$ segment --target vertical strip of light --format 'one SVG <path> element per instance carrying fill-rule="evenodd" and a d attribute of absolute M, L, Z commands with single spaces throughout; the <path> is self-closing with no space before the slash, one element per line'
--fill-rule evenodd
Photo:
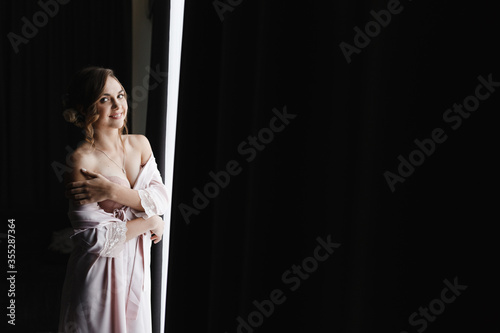
<path fill-rule="evenodd" d="M 169 247 L 171 216 L 172 189 L 174 166 L 175 144 L 177 116 L 181 55 L 183 28 L 184 6 L 184 0 L 170 0 L 170 15 L 168 77 L 167 106 L 166 132 L 165 155 L 165 169 L 163 174 L 165 175 L 165 181 L 170 197 L 168 210 L 164 216 L 165 222 L 165 229 L 163 239 L 162 287 L 161 316 L 161 332 L 165 332 L 165 322 L 167 291 L 168 263 L 169 257 Z"/>

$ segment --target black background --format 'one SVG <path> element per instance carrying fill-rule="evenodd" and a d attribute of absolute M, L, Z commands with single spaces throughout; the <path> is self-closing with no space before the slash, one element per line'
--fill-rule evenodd
<path fill-rule="evenodd" d="M 348 64 L 338 45 L 343 41 L 353 45 L 355 25 L 362 29 L 372 18 L 369 11 L 386 9 L 387 1 L 337 2 L 246 1 L 225 12 L 222 23 L 211 1 L 186 1 L 172 206 L 167 313 L 167 332 L 237 332 L 237 316 L 247 317 L 256 308 L 251 302 L 267 300 L 272 290 L 283 289 L 286 299 L 254 332 L 418 332 L 407 317 L 440 296 L 446 279 L 468 286 L 424 331 L 428 332 L 495 331 L 498 308 L 498 276 L 494 271 L 498 250 L 494 229 L 497 169 L 495 145 L 498 125 L 493 116 L 500 103 L 497 90 L 455 131 L 443 119 L 444 111 L 475 93 L 479 75 L 500 81 L 498 41 L 499 24 L 492 4 L 439 1 L 402 1 L 403 10 Z M 77 143 L 79 134 L 62 121 L 59 99 L 73 71 L 89 63 L 112 67 L 130 92 L 130 4 L 116 1 L 73 1 L 68 4 L 16 55 L 5 37 L 2 43 L 2 122 L 2 193 L 3 229 L 8 218 L 16 218 L 18 258 L 17 328 L 19 332 L 56 331 L 58 292 L 64 276 L 65 256 L 47 250 L 52 231 L 68 226 L 65 199 L 50 163 L 65 160 L 65 146 Z M 397 172 L 399 154 L 406 157 L 417 148 L 414 139 L 425 140 L 435 128 L 443 128 L 448 138 L 392 193 L 384 178 L 384 171 Z M 187 225 L 178 208 L 181 203 L 192 205 L 193 188 L 202 189 L 211 179 L 208 173 L 222 171 L 229 160 L 238 160 L 243 170 Z M 342 245 L 293 292 L 282 279 L 283 273 L 314 253 L 318 237 L 327 238 Z M 249 163 L 238 151 L 238 145 L 269 125 L 273 110 L 285 107 L 290 114 L 298 115 Z M 2 3 L 2 35 L 21 29 L 20 17 L 33 15 L 37 4 Z M 157 20 L 154 29 L 163 28 Z"/>

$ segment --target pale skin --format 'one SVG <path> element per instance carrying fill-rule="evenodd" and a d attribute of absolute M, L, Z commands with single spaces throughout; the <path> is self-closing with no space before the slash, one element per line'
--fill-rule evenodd
<path fill-rule="evenodd" d="M 93 125 L 95 146 L 105 152 L 109 158 L 102 152 L 87 143 L 82 144 L 71 156 L 73 167 L 66 179 L 66 195 L 77 205 L 82 205 L 111 200 L 139 211 L 144 211 L 138 191 L 132 189 L 137 179 L 141 166 L 147 162 L 152 154 L 151 147 L 147 138 L 141 135 L 121 135 L 120 130 L 123 126 L 128 108 L 124 90 L 120 83 L 112 77 L 108 77 L 103 92 L 97 104 L 99 118 Z M 164 222 L 158 215 L 147 219 L 139 218 L 127 221 L 127 229 L 126 237 L 127 241 L 145 233 L 151 232 L 151 239 L 155 244 L 162 240 Z M 119 177 L 130 183 L 130 188 L 110 181 L 102 175 Z M 122 172 L 121 167 L 124 163 L 126 174 Z"/>

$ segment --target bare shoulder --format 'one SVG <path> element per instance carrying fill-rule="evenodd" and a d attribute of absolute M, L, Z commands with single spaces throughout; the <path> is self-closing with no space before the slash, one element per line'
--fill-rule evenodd
<path fill-rule="evenodd" d="M 68 161 L 68 165 L 71 170 L 66 176 L 66 182 L 71 182 L 76 181 L 85 180 L 84 175 L 79 171 L 83 168 L 90 170 L 94 170 L 97 164 L 97 160 L 95 156 L 95 150 L 88 144 L 83 144 L 74 151 L 69 157 Z"/>
<path fill-rule="evenodd" d="M 138 134 L 134 135 L 127 135 L 127 138 L 129 143 L 132 147 L 135 150 L 140 151 L 141 155 L 141 164 L 145 164 L 149 159 L 152 153 L 152 149 L 149 141 L 146 136 Z"/>

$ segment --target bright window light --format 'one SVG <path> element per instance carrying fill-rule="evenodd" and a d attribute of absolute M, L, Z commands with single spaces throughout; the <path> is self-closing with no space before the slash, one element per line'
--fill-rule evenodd
<path fill-rule="evenodd" d="M 165 155 L 165 170 L 163 170 L 166 185 L 170 198 L 167 211 L 164 216 L 165 224 L 165 229 L 163 239 L 162 287 L 161 288 L 163 297 L 161 303 L 161 332 L 165 332 L 165 322 L 167 291 L 167 287 L 170 231 L 171 215 L 172 190 L 174 166 L 175 144 L 177 116 L 178 99 L 180 70 L 184 11 L 184 0 L 171 0 L 170 17 L 169 46 L 169 52 L 167 104 L 166 132 Z"/>

